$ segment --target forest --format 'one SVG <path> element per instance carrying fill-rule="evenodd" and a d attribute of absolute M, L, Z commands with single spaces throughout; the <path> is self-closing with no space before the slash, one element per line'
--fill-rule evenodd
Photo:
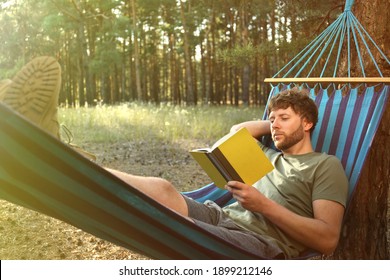
<path fill-rule="evenodd" d="M 206 104 L 261 105 L 265 103 L 270 87 L 263 82 L 265 78 L 270 77 L 315 36 L 334 20 L 343 10 L 345 1 L 241 0 L 212 1 L 202 0 L 56 0 L 1 0 L 0 5 L 0 79 L 11 78 L 21 67 L 35 56 L 48 55 L 56 57 L 62 66 L 63 78 L 60 103 L 67 106 L 92 106 L 100 104 L 114 104 L 137 101 L 155 104 L 166 103 L 177 105 L 189 105 Z"/>

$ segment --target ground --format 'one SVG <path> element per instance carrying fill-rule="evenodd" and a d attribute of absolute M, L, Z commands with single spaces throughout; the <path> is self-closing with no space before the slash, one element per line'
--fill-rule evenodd
<path fill-rule="evenodd" d="M 68 224 L 13 204 L 0 200 L 0 259 L 30 259 L 50 260 L 54 259 L 93 260 L 142 259 L 147 259 L 147 257 L 112 244 L 98 238 Z M 182 141 L 175 143 L 162 143 L 155 140 L 118 143 L 112 145 L 100 144 L 83 146 L 97 155 L 97 164 L 141 175 L 159 176 L 170 180 L 181 190 L 186 190 L 204 185 L 210 181 L 188 153 L 190 149 L 202 147 L 205 143 Z"/>

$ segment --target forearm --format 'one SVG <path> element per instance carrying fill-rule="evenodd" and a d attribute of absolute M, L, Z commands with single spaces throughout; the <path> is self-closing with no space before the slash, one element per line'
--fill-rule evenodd
<path fill-rule="evenodd" d="M 271 200 L 268 200 L 266 209 L 261 212 L 267 219 L 278 227 L 292 238 L 308 247 L 325 254 L 331 254 L 336 247 L 339 239 L 340 229 L 338 226 L 331 225 L 325 221 L 320 219 L 304 217 L 292 212 L 284 207 Z"/>
<path fill-rule="evenodd" d="M 258 139 L 262 136 L 269 134 L 270 134 L 270 122 L 266 120 L 257 120 L 255 121 L 249 121 L 241 123 L 234 125 L 231 129 L 231 131 L 235 131 L 245 126 L 253 137 Z"/>
<path fill-rule="evenodd" d="M 274 224 L 292 238 L 308 247 L 325 254 L 331 254 L 336 247 L 338 242 L 344 210 L 343 206 L 335 202 L 324 200 L 318 200 L 313 203 L 314 218 L 303 217 L 291 211 L 260 193 L 256 188 L 237 181 L 230 181 L 225 187 L 241 205 L 244 208 L 250 211 L 260 213 L 272 223 Z"/>

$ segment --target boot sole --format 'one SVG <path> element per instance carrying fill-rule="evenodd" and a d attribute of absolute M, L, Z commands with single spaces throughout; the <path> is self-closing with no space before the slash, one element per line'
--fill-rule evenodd
<path fill-rule="evenodd" d="M 53 57 L 44 56 L 42 57 L 37 57 L 27 64 L 19 71 L 5 90 L 3 97 L 3 102 L 14 110 L 18 112 L 54 136 L 59 137 L 59 126 L 57 118 L 57 110 L 59 94 L 61 83 L 61 68 L 58 62 Z"/>
<path fill-rule="evenodd" d="M 12 82 L 13 81 L 9 79 L 5 79 L 5 80 L 0 81 L 0 102 L 2 102 L 4 98 L 5 92 L 6 90 Z"/>

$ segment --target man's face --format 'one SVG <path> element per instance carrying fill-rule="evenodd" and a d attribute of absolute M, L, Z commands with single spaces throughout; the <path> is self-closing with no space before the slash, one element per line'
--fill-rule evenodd
<path fill-rule="evenodd" d="M 271 125 L 271 135 L 276 147 L 277 148 L 282 151 L 287 151 L 296 144 L 300 142 L 304 138 L 305 132 L 304 128 L 303 121 L 299 115 L 296 114 L 290 107 L 286 109 L 278 109 L 270 113 L 269 118 Z"/>

